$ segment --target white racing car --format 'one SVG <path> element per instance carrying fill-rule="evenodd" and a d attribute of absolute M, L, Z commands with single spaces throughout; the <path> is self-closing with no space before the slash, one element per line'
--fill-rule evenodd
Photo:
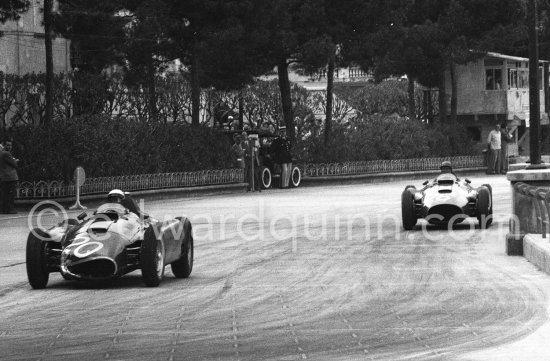
<path fill-rule="evenodd" d="M 472 187 L 469 179 L 462 180 L 452 173 L 443 173 L 433 180 L 428 180 L 423 183 L 423 188 L 419 189 L 409 184 L 402 193 L 401 203 L 402 207 L 402 222 L 404 230 L 410 230 L 416 225 L 418 218 L 423 218 L 431 224 L 442 225 L 457 224 L 469 217 L 477 217 L 481 228 L 487 228 L 492 222 L 492 188 L 488 183 L 476 188 Z"/>

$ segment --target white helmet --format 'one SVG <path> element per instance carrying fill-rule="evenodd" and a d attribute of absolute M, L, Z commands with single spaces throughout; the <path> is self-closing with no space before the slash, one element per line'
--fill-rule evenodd
<path fill-rule="evenodd" d="M 118 189 L 114 189 L 110 191 L 107 196 L 108 199 L 112 199 L 113 198 L 122 200 L 125 198 L 125 194 L 122 190 Z"/>

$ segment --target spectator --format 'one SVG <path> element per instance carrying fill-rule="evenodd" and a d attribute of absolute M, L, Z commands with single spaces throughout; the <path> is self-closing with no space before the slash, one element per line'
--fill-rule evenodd
<path fill-rule="evenodd" d="M 236 168 L 245 169 L 245 152 L 242 146 L 241 134 L 235 133 L 233 137 L 234 141 L 234 143 L 230 149 L 234 165 Z M 245 178 L 246 176 L 246 171 L 244 174 Z"/>
<path fill-rule="evenodd" d="M 292 166 L 292 159 L 290 149 L 290 144 L 286 137 L 286 127 L 280 127 L 278 136 L 272 143 L 270 149 L 271 154 L 273 161 L 281 166 L 281 188 L 288 188 Z"/>
<path fill-rule="evenodd" d="M 246 164 L 247 178 L 250 182 L 248 188 L 249 191 L 257 191 L 261 192 L 261 183 L 260 179 L 261 167 L 261 163 L 259 155 L 259 144 L 257 139 L 251 139 L 249 136 L 247 144 L 247 149 L 245 150 L 246 160 Z"/>
<path fill-rule="evenodd" d="M 15 214 L 17 213 L 14 206 L 15 192 L 16 185 L 18 181 L 17 166 L 18 159 L 14 158 L 11 153 L 12 149 L 12 140 L 7 138 L 4 142 L 3 148 L 0 152 L 0 194 L 1 192 L 0 201 L 0 213 L 7 214 Z"/>
<path fill-rule="evenodd" d="M 504 122 L 501 126 L 501 147 L 499 157 L 499 166 L 498 171 L 502 174 L 506 174 L 508 171 L 508 165 L 509 167 L 508 160 L 509 160 L 508 155 L 508 143 L 512 142 L 513 138 L 512 135 L 512 131 L 509 132 Z"/>
<path fill-rule="evenodd" d="M 499 156 L 501 148 L 501 138 L 500 125 L 496 124 L 495 128 L 490 132 L 487 139 L 488 147 L 488 163 L 487 174 L 496 174 L 499 170 Z"/>

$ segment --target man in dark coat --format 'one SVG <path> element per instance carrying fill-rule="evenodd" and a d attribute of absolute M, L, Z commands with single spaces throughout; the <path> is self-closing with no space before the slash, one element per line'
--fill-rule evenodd
<path fill-rule="evenodd" d="M 281 177 L 281 188 L 288 188 L 291 173 L 292 165 L 292 158 L 290 150 L 290 144 L 286 137 L 286 127 L 279 127 L 279 136 L 271 143 L 270 151 L 272 158 L 275 163 L 280 164 L 282 170 Z"/>
<path fill-rule="evenodd" d="M 18 183 L 17 164 L 18 160 L 13 157 L 11 153 L 12 147 L 12 143 L 11 139 L 7 139 L 4 143 L 4 149 L 0 151 L 0 190 L 1 194 L 0 199 L 0 213 L 7 214 L 13 214 L 17 213 L 14 206 L 16 184 Z"/>

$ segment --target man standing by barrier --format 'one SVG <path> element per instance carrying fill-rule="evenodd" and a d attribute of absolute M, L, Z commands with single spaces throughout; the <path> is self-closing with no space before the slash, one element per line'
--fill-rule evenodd
<path fill-rule="evenodd" d="M 499 156 L 499 168 L 496 170 L 502 174 L 506 174 L 508 171 L 509 165 L 508 143 L 512 142 L 513 138 L 512 134 L 515 129 L 508 131 L 505 123 L 501 123 L 501 148 Z"/>
<path fill-rule="evenodd" d="M 281 166 L 281 188 L 288 188 L 291 173 L 292 165 L 292 158 L 290 150 L 290 144 L 286 137 L 286 127 L 280 127 L 278 136 L 273 142 L 270 149 L 274 162 Z"/>
<path fill-rule="evenodd" d="M 11 153 L 12 147 L 12 139 L 7 139 L 4 143 L 4 149 L 0 151 L 0 190 L 1 194 L 0 199 L 0 212 L 4 214 L 13 214 L 17 213 L 14 206 L 15 196 L 15 188 L 18 181 L 17 166 L 18 160 L 13 157 Z"/>
<path fill-rule="evenodd" d="M 488 147 L 488 163 L 487 174 L 496 174 L 499 170 L 499 157 L 501 146 L 501 138 L 500 125 L 496 124 L 495 128 L 490 132 L 487 139 Z"/>

